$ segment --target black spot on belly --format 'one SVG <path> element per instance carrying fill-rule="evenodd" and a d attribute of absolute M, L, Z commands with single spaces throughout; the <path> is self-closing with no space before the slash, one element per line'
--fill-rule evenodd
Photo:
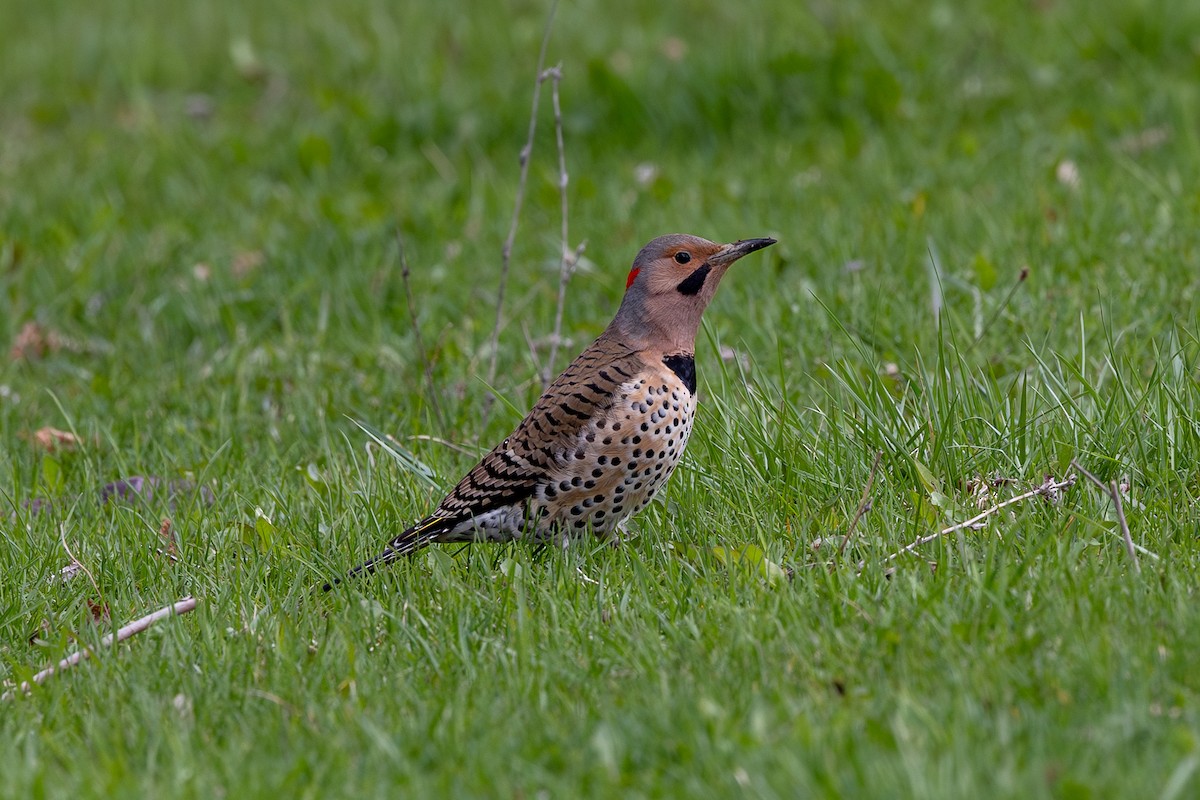
<path fill-rule="evenodd" d="M 675 373 L 687 389 L 689 393 L 694 395 L 696 387 L 696 372 L 694 356 L 686 353 L 665 356 L 663 360 L 664 364 Z"/>

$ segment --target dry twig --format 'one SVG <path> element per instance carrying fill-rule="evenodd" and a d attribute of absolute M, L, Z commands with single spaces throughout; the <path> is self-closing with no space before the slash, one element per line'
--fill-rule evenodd
<path fill-rule="evenodd" d="M 1120 491 L 1117 481 L 1113 480 L 1110 484 L 1110 493 L 1113 500 L 1119 525 L 1127 552 L 1135 567 L 1135 572 L 1140 573 L 1140 564 L 1137 558 L 1135 547 L 1125 516 L 1120 498 Z"/>
<path fill-rule="evenodd" d="M 1017 279 L 1001 302 L 993 311 L 986 322 L 982 324 L 980 332 L 968 347 L 966 352 L 973 350 L 982 340 L 1004 310 L 1009 304 L 1017 291 L 1024 283 L 1029 276 L 1030 268 L 1026 265 L 1019 271 Z"/>
<path fill-rule="evenodd" d="M 539 346 L 532 335 L 526 319 L 521 319 L 521 330 L 532 362 L 534 366 L 534 371 L 539 375 L 543 375 L 549 373 L 549 367 L 543 369 L 538 352 Z"/>
<path fill-rule="evenodd" d="M 101 647 L 110 647 L 135 635 L 144 631 L 157 622 L 170 616 L 185 614 L 195 609 L 197 602 L 194 598 L 189 596 L 120 628 L 116 634 L 110 634 L 101 639 Z M 82 648 L 63 659 L 56 665 L 48 667 L 35 675 L 30 681 L 22 682 L 17 689 L 6 692 L 0 699 L 4 701 L 13 699 L 18 692 L 28 694 L 32 689 L 33 685 L 42 683 L 53 675 L 74 666 L 90 657 L 93 652 L 87 648 Z"/>
<path fill-rule="evenodd" d="M 66 540 L 66 524 L 60 525 L 60 540 L 63 547 L 70 560 L 70 565 L 75 565 L 86 574 L 96 593 L 97 597 L 102 597 L 99 587 L 93 575 L 85 565 L 74 556 Z M 66 575 L 66 567 L 60 574 Z"/>
<path fill-rule="evenodd" d="M 1107 485 L 1079 463 L 1077 459 L 1072 459 L 1071 465 L 1092 483 L 1109 496 L 1113 503 L 1125 548 L 1134 565 L 1136 572 L 1140 573 L 1140 564 L 1137 558 L 1138 548 L 1133 541 L 1124 513 L 1118 482 L 1112 481 Z M 1154 554 L 1144 550 L 1148 554 L 1157 558 Z"/>
<path fill-rule="evenodd" d="M 496 303 L 496 314 L 490 344 L 490 361 L 487 380 L 489 386 L 494 386 L 497 366 L 499 335 L 503 319 L 503 303 L 510 265 L 511 254 L 515 238 L 524 197 L 537 122 L 537 116 L 545 70 L 545 59 L 557 5 L 556 1 L 551 7 L 546 23 L 538 58 L 527 138 L 520 154 L 520 176 L 509 230 L 502 251 L 501 272 Z"/>
<path fill-rule="evenodd" d="M 842 556 L 850 540 L 861 517 L 870 510 L 871 502 L 869 495 L 882 457 L 882 450 L 878 450 L 876 454 L 856 512 L 850 523 L 838 549 L 838 557 Z"/>
<path fill-rule="evenodd" d="M 554 326 L 551 338 L 549 355 L 542 374 L 542 384 L 548 384 L 552 378 L 557 352 L 561 344 L 561 331 L 567 286 L 585 246 L 582 242 L 572 255 L 569 248 L 568 225 L 568 189 L 569 177 L 567 170 L 559 89 L 562 74 L 560 64 L 548 70 L 542 77 L 543 81 L 548 76 L 551 81 L 551 92 L 554 115 L 559 167 L 559 185 L 561 212 L 561 248 L 558 293 Z"/>
<path fill-rule="evenodd" d="M 1061 481 L 1056 481 L 1052 476 L 1048 476 L 1044 483 L 1029 491 L 988 508 L 979 514 L 963 522 L 947 527 L 935 533 L 918 539 L 896 552 L 891 554 L 884 559 L 885 563 L 894 560 L 904 553 L 911 552 L 917 548 L 950 533 L 966 528 L 975 528 L 986 518 L 1009 506 L 1029 499 L 1036 496 L 1053 497 L 1059 492 L 1074 485 L 1077 477 L 1072 474 Z"/>

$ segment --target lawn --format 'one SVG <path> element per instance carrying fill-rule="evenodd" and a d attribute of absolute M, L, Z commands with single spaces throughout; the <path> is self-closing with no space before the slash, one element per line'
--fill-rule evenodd
<path fill-rule="evenodd" d="M 81 646 L 97 656 L 0 704 L 0 797 L 504 796 L 1186 798 L 1200 796 L 1200 8 L 1182 0 L 896 2 L 564 3 L 553 16 L 545 64 L 559 65 L 570 249 L 587 245 L 564 297 L 561 349 L 551 359 L 563 242 L 552 81 L 545 82 L 494 350 L 491 341 L 548 3 L 228 2 L 178 3 L 0 0 L 0 679 L 9 690 Z M 701 406 L 686 460 L 623 545 L 439 547 L 325 596 L 311 589 L 376 553 L 389 537 L 430 510 L 480 453 L 510 432 L 543 387 L 612 317 L 633 255 L 651 237 L 678 230 L 722 241 L 772 235 L 779 244 L 736 265 L 707 314 L 697 353 Z M 98 645 L 118 627 L 190 594 L 198 606 L 108 650 Z M 1074 485 L 1012 502 L 975 525 L 939 532 L 1072 474 Z M 364 428 L 395 437 L 380 448 Z"/>

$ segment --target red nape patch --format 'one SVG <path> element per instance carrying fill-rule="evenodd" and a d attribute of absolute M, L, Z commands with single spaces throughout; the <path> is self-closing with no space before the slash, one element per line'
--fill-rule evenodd
<path fill-rule="evenodd" d="M 633 268 L 628 275 L 626 287 L 628 289 L 632 285 L 640 271 L 640 268 Z"/>

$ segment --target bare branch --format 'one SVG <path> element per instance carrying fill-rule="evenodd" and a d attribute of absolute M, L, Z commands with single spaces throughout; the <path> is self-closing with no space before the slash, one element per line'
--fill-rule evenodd
<path fill-rule="evenodd" d="M 1140 564 L 1137 558 L 1137 552 L 1140 550 L 1157 560 L 1157 555 L 1137 546 L 1133 541 L 1125 517 L 1118 484 L 1115 480 L 1106 484 L 1079 463 L 1077 459 L 1072 459 L 1071 465 L 1093 484 L 1110 497 L 1113 503 L 1125 548 L 1134 565 L 1136 572 L 1140 573 Z"/>
<path fill-rule="evenodd" d="M 410 269 L 402 236 L 398 225 L 394 231 L 401 265 L 401 275 L 418 357 L 422 365 L 430 401 L 440 430 L 445 431 L 446 425 L 439 399 L 439 394 L 434 381 L 432 363 L 426 352 L 418 322 L 410 279 Z"/>
<path fill-rule="evenodd" d="M 1059 492 L 1074 485 L 1076 481 L 1076 475 L 1072 474 L 1061 481 L 1056 481 L 1052 476 L 1048 476 L 1043 484 L 1029 491 L 993 506 L 968 520 L 945 528 L 935 533 L 918 539 L 884 559 L 885 563 L 895 560 L 901 555 L 948 534 L 966 528 L 977 528 L 982 521 L 1006 507 L 1029 499 L 1036 496 L 1052 498 Z"/>
<path fill-rule="evenodd" d="M 482 451 L 478 448 L 467 447 L 439 437 L 421 434 L 409 437 L 410 439 L 420 441 L 429 441 L 443 446 L 472 458 L 477 459 L 481 457 L 485 451 Z"/>
<path fill-rule="evenodd" d="M 137 620 L 119 629 L 116 634 L 110 634 L 101 639 L 101 647 L 110 647 L 148 629 L 154 624 L 170 616 L 185 614 L 195 609 L 197 602 L 194 598 L 189 596 Z M 48 667 L 35 675 L 30 681 L 22 682 L 16 690 L 10 690 L 0 697 L 0 701 L 12 700 L 18 692 L 28 694 L 34 684 L 41 684 L 53 675 L 74 666 L 91 657 L 92 651 L 87 648 L 82 648 L 63 659 L 56 665 Z"/>
<path fill-rule="evenodd" d="M 535 371 L 539 376 L 547 373 L 550 367 L 542 368 L 538 351 L 539 347 L 538 342 L 535 341 L 529 329 L 527 321 L 523 319 L 521 323 L 522 334 L 525 340 L 531 361 L 535 367 Z"/>
<path fill-rule="evenodd" d="M 1110 482 L 1110 493 L 1114 504 L 1119 525 L 1127 552 L 1135 568 L 1135 572 L 1140 573 L 1140 564 L 1138 560 L 1129 528 L 1127 524 L 1123 509 L 1118 482 L 1114 480 Z"/>
<path fill-rule="evenodd" d="M 1001 302 L 993 311 L 985 323 L 981 326 L 981 330 L 975 339 L 968 347 L 966 352 L 973 350 L 982 340 L 1004 310 L 1008 306 L 1018 289 L 1024 284 L 1030 273 L 1030 268 L 1026 265 L 1021 268 L 1015 281 Z"/>
<path fill-rule="evenodd" d="M 848 529 L 839 546 L 838 553 L 839 558 L 843 555 L 848 543 L 852 537 L 858 522 L 865 513 L 870 510 L 871 502 L 869 496 L 882 456 L 882 450 L 878 450 L 876 454 L 856 512 L 849 525 Z"/>
<path fill-rule="evenodd" d="M 561 246 L 558 293 L 554 326 L 552 334 L 549 354 L 542 376 L 542 384 L 548 384 L 551 380 L 558 350 L 562 342 L 561 331 L 567 285 L 586 244 L 581 243 L 572 255 L 569 249 L 568 224 L 568 189 L 569 177 L 566 164 L 565 148 L 559 90 L 562 75 L 561 64 L 547 71 L 551 84 L 551 89 L 559 167 L 559 184 L 561 211 Z"/>
<path fill-rule="evenodd" d="M 503 303 L 510 266 L 510 260 L 524 197 L 537 123 L 537 116 L 545 70 L 544 65 L 557 5 L 556 0 L 548 15 L 538 57 L 527 138 L 520 154 L 520 176 L 509 230 L 503 247 L 501 269 L 496 305 L 496 314 L 490 344 L 490 359 L 487 382 L 488 386 L 494 386 L 497 366 L 499 335 L 503 319 Z"/>
<path fill-rule="evenodd" d="M 96 595 L 102 599 L 102 594 L 96 581 L 90 570 L 74 556 L 66 541 L 66 526 L 65 523 L 60 526 L 60 540 L 63 548 L 70 559 L 72 565 L 77 565 L 86 574 L 96 593 Z"/>

